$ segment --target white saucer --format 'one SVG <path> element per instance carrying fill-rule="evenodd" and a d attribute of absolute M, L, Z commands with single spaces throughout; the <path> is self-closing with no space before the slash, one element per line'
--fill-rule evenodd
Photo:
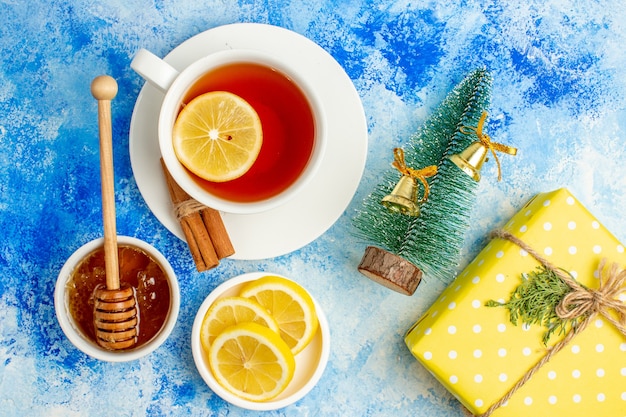
<path fill-rule="evenodd" d="M 328 147 L 319 173 L 297 197 L 281 207 L 259 214 L 248 215 L 222 214 L 223 220 L 236 252 L 231 258 L 249 260 L 270 258 L 286 254 L 302 247 L 316 239 L 332 226 L 345 210 L 355 193 L 363 173 L 367 152 L 367 126 L 362 104 L 354 85 L 341 66 L 321 47 L 305 37 L 289 30 L 264 24 L 244 23 L 221 26 L 208 30 L 189 39 L 170 52 L 164 59 L 177 69 L 181 70 L 202 56 L 224 49 L 244 48 L 265 51 L 288 60 L 316 85 L 328 116 Z M 164 226 L 179 238 L 184 239 L 184 235 L 174 214 L 160 163 L 160 154 L 157 136 L 157 122 L 163 93 L 146 83 L 138 96 L 131 120 L 129 141 L 131 164 L 137 185 L 150 210 Z"/>

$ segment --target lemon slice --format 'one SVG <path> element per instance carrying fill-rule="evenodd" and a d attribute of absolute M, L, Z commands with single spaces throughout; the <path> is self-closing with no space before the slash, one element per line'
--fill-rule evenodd
<path fill-rule="evenodd" d="M 290 348 L 294 355 L 300 352 L 309 344 L 316 332 L 319 324 L 313 301 L 307 291 L 298 284 L 288 279 L 276 276 L 266 276 L 245 285 L 241 290 L 239 296 L 251 298 L 268 310 L 278 323 L 280 330 L 280 335 Z"/>
<path fill-rule="evenodd" d="M 267 401 L 282 393 L 293 377 L 295 369 L 295 359 L 289 348 L 277 333 L 264 326 L 249 322 L 235 325 L 227 328 L 219 334 L 209 348 L 209 366 L 218 383 L 232 393 L 244 399 L 255 401 Z"/>
<path fill-rule="evenodd" d="M 233 325 L 244 322 L 254 322 L 267 327 L 276 333 L 279 332 L 278 324 L 265 308 L 249 298 L 237 297 L 225 297 L 215 301 L 207 312 L 203 320 L 200 332 L 201 343 L 205 349 L 208 349 L 218 335 L 226 328 Z"/>
<path fill-rule="evenodd" d="M 199 177 L 212 182 L 223 182 L 235 179 L 246 173 L 256 161 L 263 142 L 263 136 L 260 118 L 252 106 L 242 98 L 229 92 L 217 91 L 203 94 L 195 98 L 185 106 L 178 116 L 173 129 L 173 148 L 178 159 L 186 168 Z"/>

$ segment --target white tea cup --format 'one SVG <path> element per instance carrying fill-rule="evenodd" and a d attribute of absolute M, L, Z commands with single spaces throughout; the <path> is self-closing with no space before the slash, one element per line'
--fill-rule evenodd
<path fill-rule="evenodd" d="M 322 162 L 327 142 L 325 115 L 322 104 L 311 83 L 291 64 L 270 54 L 258 50 L 234 49 L 212 53 L 196 61 L 180 71 L 145 49 L 141 49 L 136 54 L 131 64 L 131 68 L 158 89 L 165 93 L 158 117 L 158 137 L 161 155 L 168 170 L 176 183 L 193 198 L 204 205 L 226 213 L 241 214 L 259 213 L 282 205 L 301 191 L 315 175 Z M 212 183 L 196 177 L 181 164 L 174 151 L 172 136 L 173 128 L 182 106 L 195 97 L 210 91 L 228 91 L 243 98 L 258 112 L 263 129 L 263 143 L 259 156 L 250 170 L 240 178 L 222 183 Z"/>

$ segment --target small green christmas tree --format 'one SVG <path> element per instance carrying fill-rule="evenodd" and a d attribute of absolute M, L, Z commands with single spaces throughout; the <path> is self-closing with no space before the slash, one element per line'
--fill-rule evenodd
<path fill-rule="evenodd" d="M 415 134 L 410 137 L 404 151 L 406 166 L 416 170 L 433 165 L 437 167 L 437 174 L 427 179 L 430 191 L 417 217 L 409 216 L 390 211 L 381 204 L 381 200 L 392 192 L 399 179 L 399 169 L 391 169 L 384 174 L 382 182 L 365 200 L 352 222 L 357 230 L 356 235 L 399 257 L 400 265 L 384 266 L 393 274 L 406 274 L 407 262 L 420 269 L 426 274 L 447 283 L 451 282 L 455 275 L 466 230 L 469 226 L 470 213 L 475 201 L 478 182 L 451 161 L 450 157 L 465 150 L 474 142 L 489 137 L 481 134 L 482 126 L 490 100 L 492 78 L 486 69 L 479 69 L 472 72 L 450 92 L 434 113 Z M 400 278 L 400 284 L 369 275 L 369 266 L 381 260 L 374 260 L 367 251 L 358 270 L 369 277 L 397 291 L 411 295 L 421 279 L 421 271 L 412 278 Z M 425 198 L 426 187 L 421 187 L 418 199 Z M 417 283 L 407 285 L 404 280 L 417 280 Z M 496 144 L 495 150 L 506 149 L 502 145 Z M 495 155 L 494 147 L 488 147 Z"/>

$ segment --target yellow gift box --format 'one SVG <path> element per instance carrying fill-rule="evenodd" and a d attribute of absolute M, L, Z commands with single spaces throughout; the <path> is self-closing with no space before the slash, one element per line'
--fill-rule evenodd
<path fill-rule="evenodd" d="M 466 408 L 476 415 L 485 413 L 491 405 L 498 402 L 564 335 L 553 334 L 547 347 L 541 342 L 546 328 L 539 325 L 513 325 L 510 321 L 509 310 L 503 307 L 489 307 L 485 305 L 490 299 L 505 303 L 521 281 L 523 273 L 536 271 L 540 264 L 525 250 L 508 240 L 496 238 L 492 240 L 448 287 L 406 334 L 405 342 L 412 353 Z M 497 417 L 544 416 L 583 416 L 626 417 L 626 338 L 606 320 L 598 316 L 545 364 L 504 404 L 490 415 Z M 602 259 L 626 269 L 626 254 L 623 246 L 566 188 L 536 195 L 502 228 L 524 242 L 551 263 L 569 272 L 581 283 L 592 289 L 599 286 L 597 268 Z M 626 303 L 626 293 L 620 293 L 619 300 Z"/>

